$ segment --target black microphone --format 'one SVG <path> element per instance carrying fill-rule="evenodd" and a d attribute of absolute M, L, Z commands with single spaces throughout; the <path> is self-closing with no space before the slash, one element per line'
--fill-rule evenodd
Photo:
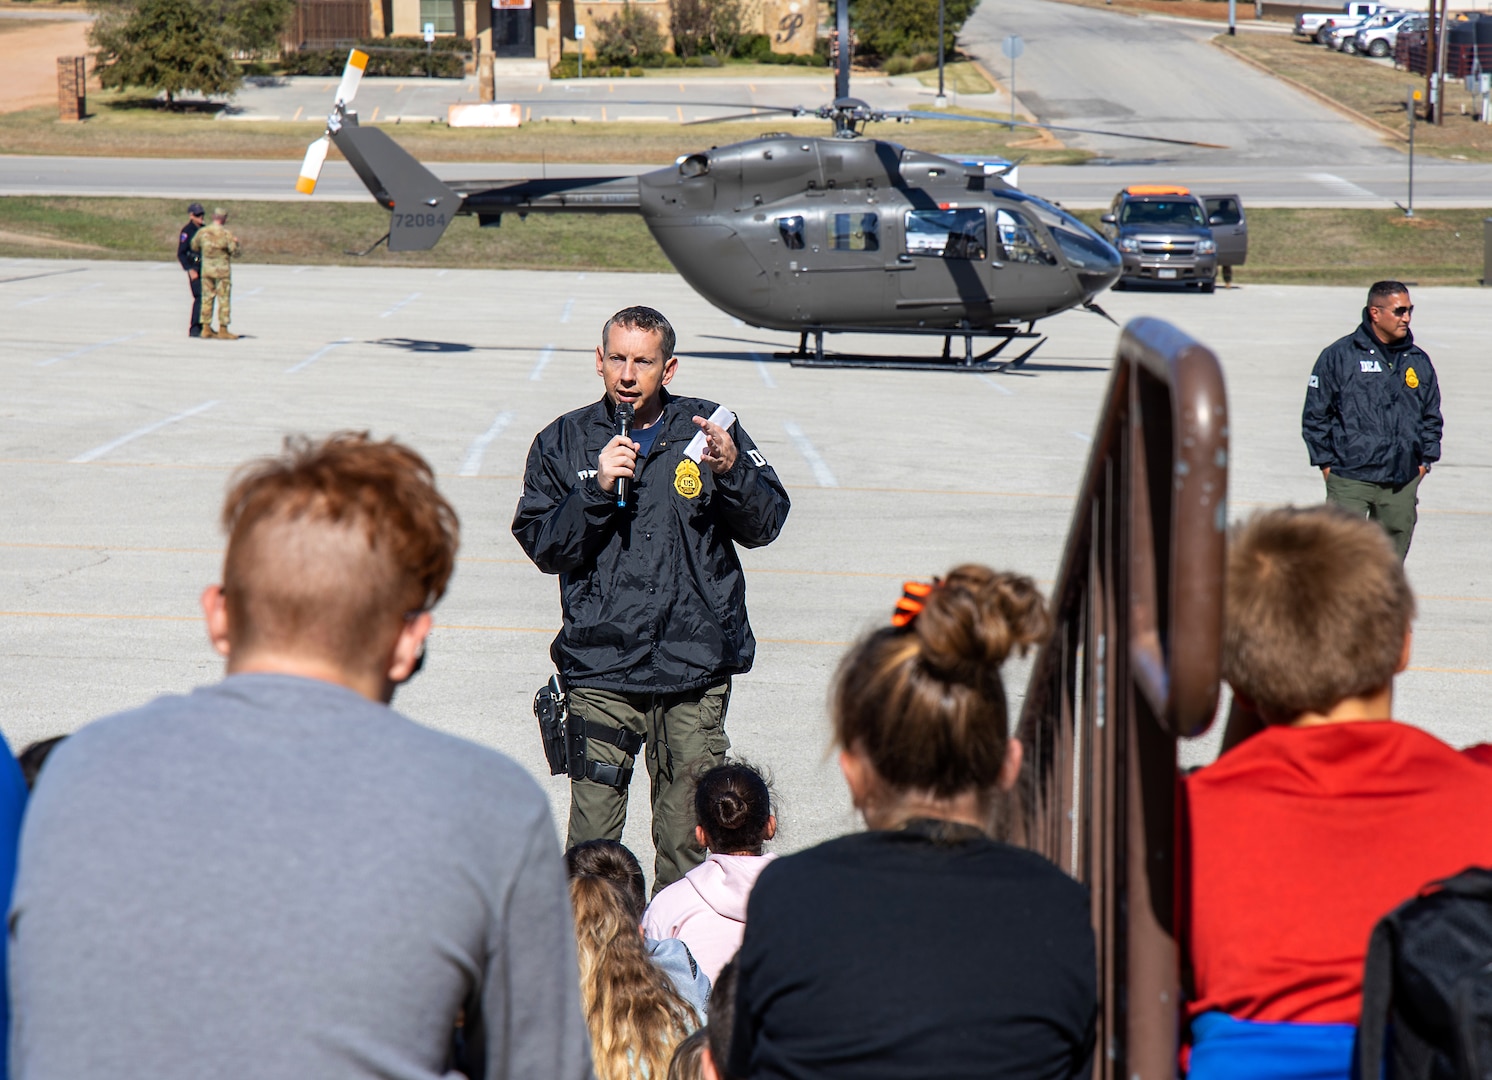
<path fill-rule="evenodd" d="M 619 403 L 616 409 L 617 427 L 617 434 L 623 438 L 629 438 L 635 413 L 633 405 L 629 403 Z M 628 477 L 622 476 L 617 479 L 616 484 L 617 508 L 625 508 L 627 504 L 629 481 Z"/>

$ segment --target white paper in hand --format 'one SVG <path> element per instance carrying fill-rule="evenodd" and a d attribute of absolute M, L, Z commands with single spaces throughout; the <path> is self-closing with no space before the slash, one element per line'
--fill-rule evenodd
<path fill-rule="evenodd" d="M 707 444 L 707 437 L 705 431 L 701 428 L 695 435 L 684 452 L 686 457 L 699 464 Z M 736 420 L 735 414 L 724 406 L 719 406 L 709 418 L 710 422 L 728 431 Z"/>

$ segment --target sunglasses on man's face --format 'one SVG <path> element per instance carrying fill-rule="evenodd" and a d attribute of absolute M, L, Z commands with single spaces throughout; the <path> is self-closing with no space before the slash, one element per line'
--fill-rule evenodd
<path fill-rule="evenodd" d="M 1384 311 L 1389 311 L 1393 315 L 1397 317 L 1412 316 L 1414 309 L 1413 305 L 1395 307 L 1391 309 L 1387 308 L 1377 308 L 1377 310 Z"/>

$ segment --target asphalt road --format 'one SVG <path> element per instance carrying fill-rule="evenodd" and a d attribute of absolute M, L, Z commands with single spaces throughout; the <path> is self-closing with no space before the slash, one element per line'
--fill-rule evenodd
<path fill-rule="evenodd" d="M 1014 33 L 1024 40 L 1025 50 L 1016 62 L 1016 98 L 1041 121 L 1226 144 L 1227 151 L 1162 146 L 1098 136 L 1063 136 L 1065 141 L 1123 163 L 1200 165 L 1205 167 L 1290 166 L 1338 173 L 1343 167 L 1395 163 L 1402 155 L 1384 146 L 1376 134 L 1208 44 L 1219 28 L 1169 19 L 1143 18 L 1048 0 L 1005 0 L 980 5 L 960 33 L 960 46 L 981 59 L 998 76 L 1007 78 L 1011 67 L 1000 51 L 1003 38 Z"/>
<path fill-rule="evenodd" d="M 1406 199 L 1406 158 L 1392 154 L 1389 162 L 1375 165 L 1208 165 L 1198 162 L 1116 163 L 1079 166 L 1020 166 L 1019 179 L 1023 189 L 1073 208 L 1106 207 L 1116 191 L 1131 183 L 1175 182 L 1212 192 L 1238 193 L 1250 206 L 1391 208 Z M 85 158 L 0 156 L 0 194 L 158 197 L 203 202 L 260 199 L 305 199 L 293 191 L 299 161 Z M 1492 208 L 1492 165 L 1420 160 L 1416 163 L 1415 200 L 1417 208 Z M 432 170 L 446 180 L 509 179 L 530 177 L 630 175 L 656 166 L 575 164 L 551 163 L 431 163 Z M 370 196 L 347 164 L 332 160 L 324 168 L 315 199 L 325 201 L 362 201 Z"/>
<path fill-rule="evenodd" d="M 744 553 L 751 621 L 760 644 L 755 669 L 736 681 L 728 729 L 737 752 L 776 774 L 784 852 L 854 827 L 848 799 L 827 748 L 827 682 L 848 641 L 886 621 L 903 583 L 972 559 L 1029 573 L 1051 588 L 1118 331 L 1090 313 L 1069 313 L 1043 324 L 1052 340 L 1022 371 L 1005 375 L 797 369 L 768 357 L 790 337 L 737 326 L 673 276 L 243 265 L 234 274 L 234 343 L 187 339 L 188 289 L 176 264 L 1 259 L 0 484 L 7 506 L 0 530 L 0 727 L 11 746 L 74 729 L 94 717 L 219 678 L 221 665 L 201 628 L 197 594 L 221 572 L 220 502 L 234 466 L 277 449 L 285 433 L 353 428 L 402 437 L 429 458 L 462 518 L 463 551 L 421 674 L 396 701 L 414 719 L 505 750 L 538 776 L 562 815 L 566 785 L 545 770 L 529 705 L 550 670 L 547 649 L 559 621 L 556 581 L 532 567 L 508 532 L 528 443 L 547 422 L 599 394 L 592 353 L 602 320 L 626 303 L 655 303 L 679 326 L 681 360 L 673 389 L 722 401 L 734 409 L 790 490 L 794 507 L 779 541 Z M 1416 333 L 1435 360 L 1445 394 L 1445 458 L 1421 490 L 1420 524 L 1407 566 L 1421 603 L 1410 670 L 1399 682 L 1396 711 L 1457 744 L 1486 739 L 1486 703 L 1492 692 L 1492 472 L 1492 371 L 1484 361 L 1492 308 L 1457 289 L 1416 290 Z M 1168 319 L 1218 350 L 1227 375 L 1231 432 L 1230 516 L 1267 504 L 1318 502 L 1322 483 L 1307 463 L 1297 419 L 1306 375 L 1319 348 L 1355 325 L 1363 298 L 1359 289 L 1253 287 L 1212 295 L 1126 291 L 1103 300 L 1121 322 L 1144 313 Z M 938 346 L 880 337 L 832 341 L 855 352 Z M 645 811 L 631 815 L 625 837 L 649 866 Z M 1007 674 L 1011 696 L 1021 698 L 1026 670 L 1017 663 Z M 1189 761 L 1209 756 L 1207 742 L 1188 748 Z M 646 805 L 641 769 L 632 796 Z"/>

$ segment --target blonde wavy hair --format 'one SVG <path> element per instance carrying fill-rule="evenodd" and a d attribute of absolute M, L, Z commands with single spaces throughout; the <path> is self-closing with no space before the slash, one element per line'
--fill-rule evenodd
<path fill-rule="evenodd" d="M 693 1007 L 677 993 L 667 975 L 650 962 L 637 921 L 628 912 L 624 899 L 613 885 L 599 877 L 581 875 L 570 880 L 570 895 L 575 918 L 582 998 L 592 1042 L 593 1060 L 599 1080 L 635 1080 L 665 1077 L 676 1046 L 701 1023 Z"/>

